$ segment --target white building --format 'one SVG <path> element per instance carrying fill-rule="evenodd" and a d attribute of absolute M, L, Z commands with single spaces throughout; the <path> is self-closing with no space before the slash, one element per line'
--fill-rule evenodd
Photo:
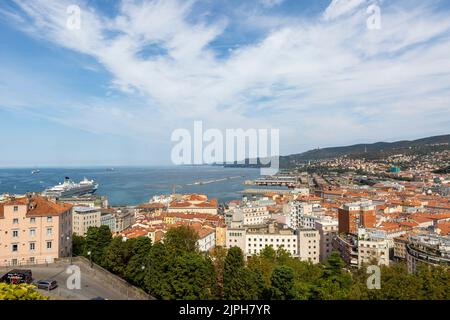
<path fill-rule="evenodd" d="M 313 205 L 309 203 L 305 202 L 295 201 L 293 201 L 288 204 L 289 223 L 288 225 L 290 228 L 297 229 L 301 228 L 302 220 L 304 216 L 311 216 L 313 212 Z"/>
<path fill-rule="evenodd" d="M 389 243 L 386 239 L 381 237 L 377 234 L 365 229 L 361 228 L 358 231 L 358 267 L 361 267 L 362 264 L 370 264 L 373 260 L 377 261 L 378 265 L 384 265 L 389 266 Z"/>
<path fill-rule="evenodd" d="M 215 229 L 211 228 L 212 229 L 206 229 L 202 228 L 198 233 L 199 237 L 197 244 L 199 251 L 204 252 L 208 251 L 213 248 L 215 247 L 216 241 L 216 234 Z"/>
<path fill-rule="evenodd" d="M 319 258 L 321 262 L 326 260 L 333 250 L 332 245 L 333 238 L 337 236 L 338 230 L 338 223 L 337 219 L 333 219 L 326 217 L 328 218 L 323 218 L 315 222 L 315 229 L 319 232 L 320 240 L 320 256 Z"/>
<path fill-rule="evenodd" d="M 298 232 L 298 241 L 299 245 L 298 256 L 302 261 L 309 261 L 313 263 L 319 263 L 320 253 L 320 236 L 318 231 L 313 229 L 299 229 Z"/>
<path fill-rule="evenodd" d="M 101 213 L 100 209 L 96 208 L 86 207 L 73 207 L 73 233 L 82 236 L 86 235 L 87 231 L 89 227 L 101 227 Z"/>

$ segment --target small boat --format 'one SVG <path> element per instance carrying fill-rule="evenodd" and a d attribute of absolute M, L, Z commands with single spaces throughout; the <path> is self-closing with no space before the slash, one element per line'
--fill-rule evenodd
<path fill-rule="evenodd" d="M 33 174 L 36 174 L 40 173 L 40 170 L 38 169 L 37 170 L 33 170 L 32 169 L 31 174 L 35 175 Z"/>

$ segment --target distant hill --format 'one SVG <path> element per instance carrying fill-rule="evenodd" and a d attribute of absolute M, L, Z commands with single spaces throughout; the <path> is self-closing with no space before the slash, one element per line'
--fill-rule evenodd
<path fill-rule="evenodd" d="M 311 150 L 303 153 L 286 156 L 281 157 L 280 162 L 282 168 L 290 167 L 298 163 L 319 160 L 331 159 L 343 156 L 347 156 L 353 158 L 380 159 L 387 156 L 401 153 L 404 154 L 425 154 L 434 151 L 450 149 L 450 135 L 442 135 L 410 141 L 384 142 L 380 142 L 369 144 L 360 144 L 348 146 L 327 148 Z"/>
<path fill-rule="evenodd" d="M 384 142 L 380 142 L 369 144 L 360 144 L 348 146 L 323 148 L 324 149 L 316 149 L 301 153 L 280 157 L 280 168 L 287 168 L 310 161 L 331 159 L 343 156 L 347 156 L 353 158 L 380 159 L 387 156 L 401 153 L 404 154 L 425 154 L 430 152 L 450 149 L 450 134 L 448 135 L 434 136 L 411 141 Z M 229 167 L 246 167 L 246 165 L 226 165 Z M 254 165 L 250 167 L 256 167 Z"/>

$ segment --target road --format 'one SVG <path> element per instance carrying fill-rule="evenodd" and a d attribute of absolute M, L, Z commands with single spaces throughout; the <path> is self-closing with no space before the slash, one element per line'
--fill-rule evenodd
<path fill-rule="evenodd" d="M 117 290 L 106 283 L 100 281 L 88 273 L 81 273 L 81 289 L 68 289 L 66 284 L 68 277 L 72 274 L 67 274 L 66 270 L 69 264 L 64 265 L 60 264 L 52 264 L 48 266 L 32 267 L 27 267 L 23 268 L 32 270 L 34 280 L 54 279 L 58 282 L 58 287 L 51 291 L 43 290 L 39 289 L 40 292 L 54 300 L 91 300 L 92 298 L 101 297 L 108 300 L 127 300 L 127 296 L 117 291 Z M 2 267 L 0 271 L 2 275 L 13 268 L 6 269 Z"/>

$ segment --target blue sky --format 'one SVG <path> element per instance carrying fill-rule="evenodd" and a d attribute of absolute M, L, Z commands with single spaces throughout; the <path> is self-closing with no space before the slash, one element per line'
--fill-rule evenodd
<path fill-rule="evenodd" d="M 171 133 L 178 128 L 192 129 L 194 120 L 203 120 L 205 128 L 268 128 L 280 128 L 280 149 L 282 154 L 296 153 L 313 148 L 367 142 L 390 141 L 450 133 L 450 6 L 448 1 L 326 0 L 305 1 L 291 0 L 193 0 L 189 1 L 97 0 L 4 0 L 0 4 L 0 130 L 3 141 L 0 166 L 155 165 L 170 163 Z M 81 30 L 71 30 L 66 27 L 67 7 L 76 3 L 81 9 Z M 367 29 L 367 7 L 375 4 L 381 9 L 381 30 Z"/>

